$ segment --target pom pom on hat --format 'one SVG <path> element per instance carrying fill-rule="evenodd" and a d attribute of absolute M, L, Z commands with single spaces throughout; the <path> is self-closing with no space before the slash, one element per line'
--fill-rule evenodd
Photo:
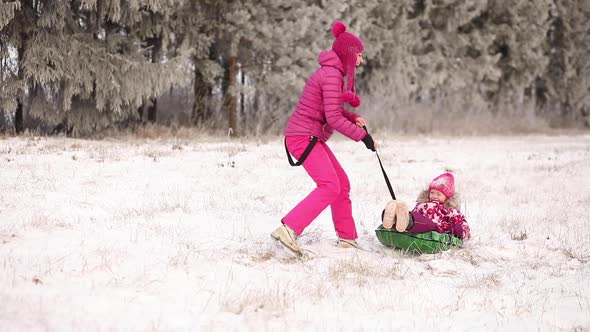
<path fill-rule="evenodd" d="M 334 37 L 337 38 L 341 33 L 345 32 L 347 28 L 345 24 L 340 21 L 335 21 L 335 22 L 332 27 L 332 32 Z"/>
<path fill-rule="evenodd" d="M 356 108 L 360 106 L 361 102 L 360 97 L 351 91 L 345 91 L 343 95 L 343 101 L 350 104 L 351 107 Z"/>
<path fill-rule="evenodd" d="M 453 174 L 448 172 L 440 175 L 433 179 L 428 188 L 428 190 L 434 189 L 439 191 L 444 194 L 448 198 L 453 197 L 455 193 L 454 178 Z"/>
<path fill-rule="evenodd" d="M 332 45 L 332 49 L 338 56 L 342 64 L 343 70 L 348 78 L 346 90 L 354 92 L 355 90 L 355 77 L 357 56 L 363 52 L 364 48 L 363 42 L 355 35 L 347 31 L 347 27 L 340 21 L 335 21 L 332 27 L 332 32 L 335 38 Z M 360 99 L 358 103 L 360 105 Z"/>

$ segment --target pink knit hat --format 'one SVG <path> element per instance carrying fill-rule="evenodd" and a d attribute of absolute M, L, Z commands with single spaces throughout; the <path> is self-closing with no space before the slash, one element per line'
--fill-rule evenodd
<path fill-rule="evenodd" d="M 433 189 L 437 190 L 444 194 L 447 198 L 451 198 L 455 194 L 454 181 L 454 176 L 450 173 L 447 172 L 440 175 L 433 179 L 428 188 L 429 191 Z"/>
<path fill-rule="evenodd" d="M 358 54 L 361 54 L 364 50 L 363 42 L 357 37 L 351 33 L 347 32 L 347 27 L 341 21 L 336 21 L 332 27 L 332 32 L 335 38 L 331 48 L 338 56 L 342 64 L 348 80 L 348 85 L 343 97 L 345 102 L 347 102 L 352 106 L 357 108 L 360 104 L 360 98 L 355 93 L 355 82 L 356 62 Z"/>

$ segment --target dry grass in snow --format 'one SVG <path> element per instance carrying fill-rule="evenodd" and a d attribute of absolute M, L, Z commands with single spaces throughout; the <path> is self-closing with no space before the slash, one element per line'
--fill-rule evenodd
<path fill-rule="evenodd" d="M 373 233 L 389 195 L 375 156 L 362 145 L 336 137 L 329 143 L 347 171 L 352 183 L 353 212 L 364 251 L 337 248 L 329 210 L 321 215 L 302 235 L 299 242 L 309 255 L 304 259 L 295 259 L 270 239 L 269 233 L 279 225 L 279 219 L 314 187 L 302 168 L 289 168 L 280 137 L 267 142 L 196 139 L 107 141 L 89 141 L 60 138 L 6 138 L 0 141 L 0 320 L 2 331 L 43 330 L 76 331 L 313 330 L 524 330 L 581 331 L 590 329 L 590 228 L 587 221 L 590 204 L 590 135 L 462 138 L 380 137 L 380 154 L 399 198 L 410 203 L 431 178 L 448 169 L 455 172 L 473 237 L 464 247 L 434 255 L 413 255 L 381 246 Z"/>

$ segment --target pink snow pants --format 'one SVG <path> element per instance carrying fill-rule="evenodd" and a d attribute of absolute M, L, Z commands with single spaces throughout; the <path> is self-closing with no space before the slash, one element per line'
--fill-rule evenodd
<path fill-rule="evenodd" d="M 302 165 L 309 175 L 315 182 L 317 186 L 312 192 L 299 203 L 283 218 L 282 222 L 299 234 L 328 206 L 331 206 L 332 218 L 336 232 L 340 238 L 352 240 L 358 237 L 352 214 L 350 195 L 350 183 L 347 175 L 330 149 L 324 142 L 318 141 Z M 299 158 L 310 142 L 310 136 L 290 136 L 285 138 L 288 149 L 294 157 Z"/>

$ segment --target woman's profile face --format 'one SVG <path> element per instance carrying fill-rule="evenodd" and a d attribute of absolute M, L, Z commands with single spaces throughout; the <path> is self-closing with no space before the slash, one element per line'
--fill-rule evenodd
<path fill-rule="evenodd" d="M 364 54 L 360 53 L 357 55 L 356 64 L 357 67 L 361 65 L 362 64 L 364 64 L 364 60 L 363 55 Z"/>

